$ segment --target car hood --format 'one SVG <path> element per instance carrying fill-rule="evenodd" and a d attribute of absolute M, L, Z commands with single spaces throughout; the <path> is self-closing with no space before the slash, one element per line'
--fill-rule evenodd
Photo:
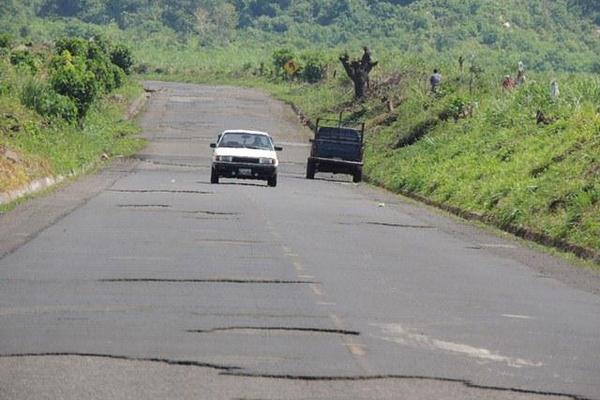
<path fill-rule="evenodd" d="M 267 158 L 272 158 L 277 159 L 276 151 L 270 150 L 265 150 L 242 148 L 221 147 L 214 150 L 214 156 L 225 156 L 244 157 Z"/>

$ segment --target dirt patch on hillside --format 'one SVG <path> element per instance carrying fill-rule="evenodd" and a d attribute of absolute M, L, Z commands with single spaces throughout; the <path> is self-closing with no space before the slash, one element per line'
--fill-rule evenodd
<path fill-rule="evenodd" d="M 47 162 L 33 160 L 30 158 L 10 148 L 3 144 L 0 144 L 0 193 L 9 192 L 18 189 L 22 187 L 33 179 L 50 174 L 50 168 Z"/>

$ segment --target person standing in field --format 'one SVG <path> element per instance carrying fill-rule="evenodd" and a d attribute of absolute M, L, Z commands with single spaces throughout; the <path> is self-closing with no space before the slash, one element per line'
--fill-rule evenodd
<path fill-rule="evenodd" d="M 560 94 L 559 86 L 556 80 L 554 80 L 551 82 L 550 89 L 550 95 L 553 100 L 559 99 L 558 98 Z"/>
<path fill-rule="evenodd" d="M 526 80 L 525 73 L 525 67 L 522 61 L 519 61 L 518 66 L 517 73 L 516 84 L 520 86 L 524 84 Z"/>
<path fill-rule="evenodd" d="M 439 69 L 434 69 L 432 74 L 430 78 L 431 92 L 434 93 L 438 93 L 440 87 L 442 82 L 442 77 L 438 70 Z"/>

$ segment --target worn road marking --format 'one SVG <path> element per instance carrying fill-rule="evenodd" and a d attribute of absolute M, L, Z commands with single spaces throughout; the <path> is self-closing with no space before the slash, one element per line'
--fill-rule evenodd
<path fill-rule="evenodd" d="M 359 344 L 353 343 L 345 343 L 346 346 L 351 353 L 356 356 L 364 356 L 366 355 L 366 351 L 364 350 L 364 346 Z"/>
<path fill-rule="evenodd" d="M 478 348 L 466 344 L 456 343 L 431 338 L 423 334 L 410 332 L 399 324 L 370 324 L 373 326 L 379 327 L 382 331 L 382 336 L 373 336 L 379 339 L 407 346 L 432 350 L 440 350 L 463 355 L 477 359 L 505 363 L 511 367 L 517 368 L 526 367 L 542 367 L 543 363 L 520 358 L 515 358 L 501 355 L 484 348 Z"/>
<path fill-rule="evenodd" d="M 327 306 L 331 305 L 334 306 L 337 304 L 334 302 L 328 302 L 320 301 L 315 304 L 320 305 Z"/>
<path fill-rule="evenodd" d="M 342 329 L 344 325 L 342 319 L 335 314 L 330 314 L 330 318 L 333 322 L 335 327 L 336 326 L 338 329 Z"/>
<path fill-rule="evenodd" d="M 293 264 L 297 271 L 299 272 L 303 272 L 305 271 L 301 263 L 300 263 L 296 261 L 294 261 Z"/>
<path fill-rule="evenodd" d="M 345 338 L 344 343 L 350 353 L 356 356 L 364 356 L 366 353 L 364 349 L 364 346 L 353 341 L 346 339 Z M 330 319 L 332 320 L 335 327 L 340 330 L 344 330 L 345 326 L 344 322 L 342 318 L 335 314 L 330 314 Z M 368 368 L 365 364 L 364 368 Z"/>
<path fill-rule="evenodd" d="M 517 247 L 516 245 L 504 244 L 496 244 L 482 243 L 478 246 L 489 248 L 501 248 L 512 249 L 516 249 Z"/>
<path fill-rule="evenodd" d="M 310 284 L 309 286 L 314 293 L 318 296 L 322 296 L 323 294 L 323 293 L 320 288 L 319 288 L 317 284 Z"/>

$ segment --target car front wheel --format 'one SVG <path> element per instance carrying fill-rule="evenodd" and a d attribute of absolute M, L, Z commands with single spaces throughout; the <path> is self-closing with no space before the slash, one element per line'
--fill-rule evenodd
<path fill-rule="evenodd" d="M 219 176 L 214 168 L 211 168 L 211 178 L 210 180 L 211 184 L 218 184 L 219 182 Z"/>
<path fill-rule="evenodd" d="M 275 187 L 277 184 L 277 175 L 273 175 L 272 177 L 268 178 L 267 182 L 268 186 L 273 187 Z"/>

